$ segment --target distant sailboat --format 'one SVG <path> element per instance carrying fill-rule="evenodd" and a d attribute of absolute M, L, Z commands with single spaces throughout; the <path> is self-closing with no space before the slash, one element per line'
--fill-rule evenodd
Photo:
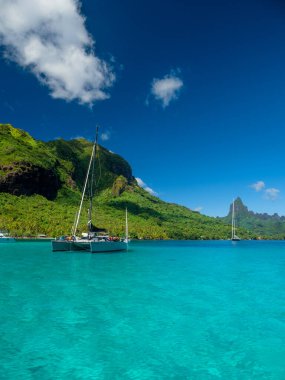
<path fill-rule="evenodd" d="M 234 241 L 238 241 L 242 240 L 236 235 L 236 228 L 235 211 L 235 202 L 233 199 L 232 208 L 232 235 L 231 240 Z"/>
<path fill-rule="evenodd" d="M 124 239 L 122 238 L 110 236 L 104 232 L 106 230 L 95 227 L 92 222 L 92 210 L 94 193 L 95 173 L 95 161 L 97 148 L 98 134 L 98 126 L 96 132 L 96 138 L 93 147 L 83 189 L 79 210 L 76 214 L 71 236 L 64 236 L 52 241 L 52 247 L 53 251 L 88 251 L 93 253 L 100 252 L 122 251 L 127 250 L 129 238 L 128 237 L 128 228 L 127 209 L 126 212 L 126 235 Z M 82 233 L 81 238 L 77 236 L 79 222 L 87 188 L 89 189 L 89 199 L 88 222 L 87 221 L 88 232 Z"/>

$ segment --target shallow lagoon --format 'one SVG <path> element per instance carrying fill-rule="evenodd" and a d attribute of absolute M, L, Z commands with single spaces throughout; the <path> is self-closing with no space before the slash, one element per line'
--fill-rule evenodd
<path fill-rule="evenodd" d="M 51 253 L 49 242 L 26 242 L 0 245 L 1 262 L 0 271 L 0 379 L 10 380 L 59 379 L 83 380 L 98 379 L 190 379 L 285 380 L 285 242 L 192 242 L 156 242 L 132 242 L 129 252 L 106 254 L 72 253 Z"/>

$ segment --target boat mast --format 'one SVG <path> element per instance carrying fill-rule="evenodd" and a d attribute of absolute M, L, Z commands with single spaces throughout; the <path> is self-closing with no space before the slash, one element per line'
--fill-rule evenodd
<path fill-rule="evenodd" d="M 72 235 L 76 235 L 77 230 L 79 222 L 83 204 L 84 199 L 88 181 L 91 165 L 93 161 L 93 158 L 95 153 L 97 141 L 98 126 L 97 128 L 96 133 L 96 139 L 92 149 L 92 151 L 90 159 L 86 176 L 83 189 L 81 200 L 78 213 L 77 212 L 76 220 L 74 226 L 73 225 Z"/>
<path fill-rule="evenodd" d="M 91 179 L 89 185 L 89 193 L 90 203 L 88 213 L 88 232 L 90 233 L 92 229 L 92 214 L 93 200 L 94 194 L 93 190 L 94 186 L 94 180 L 95 164 L 95 160 L 97 151 L 98 141 L 98 126 L 96 126 L 96 134 L 94 148 L 94 158 L 92 162 Z"/>
<path fill-rule="evenodd" d="M 125 218 L 126 227 L 125 236 L 125 240 L 128 244 L 128 234 L 129 236 L 128 229 L 128 211 L 126 207 L 126 212 L 125 216 L 126 220 Z"/>
<path fill-rule="evenodd" d="M 233 199 L 232 208 L 232 240 L 235 236 L 235 218 L 234 211 L 235 213 L 234 208 L 234 203 L 235 203 Z"/>

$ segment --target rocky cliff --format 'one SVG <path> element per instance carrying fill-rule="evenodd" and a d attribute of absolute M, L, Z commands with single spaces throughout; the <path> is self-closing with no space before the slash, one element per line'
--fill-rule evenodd
<path fill-rule="evenodd" d="M 10 125 L 6 124 L 0 124 L 0 192 L 6 192 L 15 195 L 28 195 L 39 194 L 50 200 L 56 199 L 59 191 L 63 188 L 79 192 L 82 187 L 90 156 L 92 147 L 92 143 L 82 138 L 67 141 L 59 139 L 46 143 L 33 139 L 27 132 L 14 128 Z M 97 185 L 96 188 L 98 192 L 113 186 L 116 188 L 116 182 L 117 178 L 125 178 L 125 185 L 135 183 L 130 165 L 124 159 L 118 155 L 111 152 L 100 146 L 95 168 Z"/>

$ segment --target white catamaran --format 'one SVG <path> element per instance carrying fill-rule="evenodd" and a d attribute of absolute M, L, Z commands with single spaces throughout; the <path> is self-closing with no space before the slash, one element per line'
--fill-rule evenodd
<path fill-rule="evenodd" d="M 232 235 L 231 240 L 234 241 L 238 241 L 242 240 L 236 235 L 236 228 L 235 211 L 235 202 L 233 199 L 232 208 Z"/>
<path fill-rule="evenodd" d="M 125 238 L 114 237 L 107 235 L 105 229 L 96 228 L 92 222 L 92 203 L 94 195 L 94 182 L 95 161 L 97 149 L 98 133 L 98 126 L 96 129 L 96 138 L 93 147 L 85 180 L 80 204 L 79 209 L 75 217 L 75 221 L 72 230 L 72 236 L 63 236 L 52 241 L 52 247 L 53 251 L 87 251 L 92 253 L 101 252 L 123 251 L 128 249 L 128 244 L 129 240 L 128 235 L 128 230 L 127 209 L 126 212 L 126 231 Z M 89 190 L 89 199 L 90 201 L 88 213 L 88 223 L 87 221 L 88 232 L 82 233 L 81 237 L 77 237 L 77 232 L 87 187 Z"/>

